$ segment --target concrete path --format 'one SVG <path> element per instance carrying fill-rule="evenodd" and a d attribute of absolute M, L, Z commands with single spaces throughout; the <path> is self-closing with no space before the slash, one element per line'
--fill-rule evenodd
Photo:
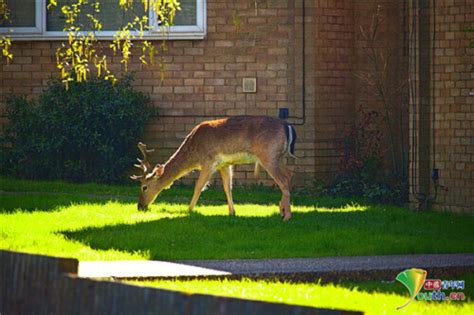
<path fill-rule="evenodd" d="M 196 266 L 190 264 L 186 264 L 162 261 L 147 261 L 133 260 L 131 261 L 105 261 L 83 262 L 79 262 L 78 273 L 78 277 L 93 278 L 152 278 L 157 277 L 212 276 L 224 276 L 229 275 L 232 273 L 214 269 Z"/>
<path fill-rule="evenodd" d="M 411 268 L 436 269 L 444 269 L 455 268 L 463 270 L 474 270 L 474 254 L 429 254 L 425 255 L 404 255 L 337 257 L 281 259 L 263 259 L 210 260 L 169 262 L 163 261 L 118 261 L 96 262 L 80 262 L 78 276 L 89 278 L 139 278 L 194 277 L 232 276 L 276 275 L 307 274 L 320 275 L 326 273 L 351 273 L 378 272 L 400 270 Z"/>

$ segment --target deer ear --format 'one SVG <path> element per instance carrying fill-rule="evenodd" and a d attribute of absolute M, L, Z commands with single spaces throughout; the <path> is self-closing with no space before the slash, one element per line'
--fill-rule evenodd
<path fill-rule="evenodd" d="M 160 164 L 159 164 L 154 167 L 156 168 L 154 168 L 152 173 L 155 174 L 152 176 L 159 178 L 157 177 L 161 177 L 164 172 L 164 166 Z"/>

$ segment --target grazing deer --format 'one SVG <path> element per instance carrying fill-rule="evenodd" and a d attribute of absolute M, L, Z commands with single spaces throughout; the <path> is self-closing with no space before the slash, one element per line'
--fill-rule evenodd
<path fill-rule="evenodd" d="M 148 205 L 153 202 L 161 191 L 170 187 L 173 182 L 194 170 L 200 170 L 200 175 L 196 182 L 193 196 L 189 208 L 192 212 L 203 189 L 215 171 L 219 171 L 222 178 L 223 187 L 227 198 L 229 212 L 230 216 L 235 214 L 232 196 L 232 187 L 233 165 L 255 163 L 255 173 L 258 174 L 259 164 L 263 167 L 275 181 L 282 193 L 280 204 L 280 215 L 285 221 L 291 219 L 290 198 L 290 184 L 292 173 L 285 165 L 284 160 L 286 156 L 294 157 L 294 148 L 296 137 L 296 132 L 292 126 L 281 120 L 269 117 L 243 116 L 234 117 L 203 122 L 198 125 L 190 132 L 177 150 L 164 165 L 158 164 L 152 168 L 148 159 L 148 154 L 154 150 L 148 150 L 145 144 L 139 142 L 138 147 L 143 155 L 143 160 L 137 159 L 141 163 L 134 165 L 142 170 L 143 174 L 130 176 L 134 180 L 139 180 L 141 184 L 141 191 L 138 203 L 138 210 L 147 210 Z"/>

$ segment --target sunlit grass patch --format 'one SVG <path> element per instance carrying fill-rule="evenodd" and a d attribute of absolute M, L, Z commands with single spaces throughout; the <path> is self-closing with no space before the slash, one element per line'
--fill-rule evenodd
<path fill-rule="evenodd" d="M 350 199 L 334 198 L 316 198 L 310 195 L 299 195 L 293 199 L 293 219 L 284 223 L 280 218 L 278 208 L 279 192 L 274 188 L 235 188 L 236 217 L 229 217 L 224 192 L 218 189 L 210 189 L 204 193 L 200 202 L 193 213 L 188 212 L 188 202 L 193 190 L 187 187 L 174 187 L 159 197 L 148 212 L 137 211 L 135 198 L 115 198 L 109 195 L 99 196 L 100 192 L 116 191 L 130 195 L 137 190 L 128 187 L 91 184 L 77 185 L 58 182 L 43 182 L 8 180 L 0 177 L 8 194 L 0 193 L 0 248 L 35 253 L 78 258 L 82 260 L 155 259 L 161 260 L 306 257 L 432 253 L 468 253 L 474 251 L 473 216 L 448 213 L 416 212 L 399 207 L 358 203 Z M 36 192 L 32 194 L 18 194 L 18 184 L 23 191 Z"/>
<path fill-rule="evenodd" d="M 137 285 L 149 286 L 185 292 L 189 294 L 207 294 L 255 300 L 324 308 L 362 311 L 368 314 L 474 314 L 474 304 L 471 298 L 469 301 L 437 302 L 415 301 L 397 312 L 397 307 L 405 303 L 409 297 L 408 291 L 399 283 L 366 282 L 330 284 L 312 283 L 293 283 L 274 281 L 242 279 L 244 280 L 191 280 L 187 281 L 173 280 L 165 280 L 136 282 L 130 282 Z M 474 278 L 471 274 L 468 280 Z"/>
<path fill-rule="evenodd" d="M 319 207 L 307 208 L 307 211 L 328 212 L 348 212 L 361 211 L 365 211 L 369 209 L 369 208 L 370 207 L 361 205 L 355 202 L 352 202 L 337 208 Z"/>

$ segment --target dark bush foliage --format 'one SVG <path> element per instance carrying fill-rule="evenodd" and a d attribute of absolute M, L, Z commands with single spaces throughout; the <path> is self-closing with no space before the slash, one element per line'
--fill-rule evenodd
<path fill-rule="evenodd" d="M 36 179 L 60 179 L 78 182 L 91 181 L 110 183 L 124 180 L 126 171 L 133 162 L 137 152 L 135 146 L 147 123 L 150 113 L 148 96 L 131 88 L 131 78 L 127 77 L 114 86 L 108 80 L 96 79 L 80 83 L 71 83 L 68 90 L 58 80 L 51 80 L 38 101 L 29 101 L 24 97 L 16 96 L 7 98 L 7 114 L 9 122 L 6 128 L 1 145 L 4 152 L 2 160 L 2 172 L 17 177 Z"/>
<path fill-rule="evenodd" d="M 324 189 L 326 193 L 333 195 L 349 197 L 359 197 L 366 200 L 384 203 L 390 203 L 401 204 L 406 201 L 406 193 L 407 185 L 389 171 L 386 162 L 386 153 L 389 149 L 387 145 L 383 140 L 383 117 L 376 111 L 363 111 L 361 108 L 358 112 L 359 119 L 356 124 L 345 130 L 343 142 L 344 153 L 339 165 L 339 170 L 335 179 L 329 186 Z"/>

